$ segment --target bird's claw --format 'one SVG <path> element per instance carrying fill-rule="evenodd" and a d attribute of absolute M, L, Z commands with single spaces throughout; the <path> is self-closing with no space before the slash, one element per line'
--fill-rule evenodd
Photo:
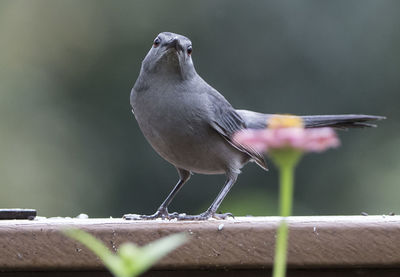
<path fill-rule="evenodd" d="M 235 218 L 233 214 L 231 213 L 223 213 L 221 214 L 215 214 L 214 213 L 213 218 L 217 219 L 224 220 L 230 217 L 234 219 Z"/>
<path fill-rule="evenodd" d="M 204 213 L 198 215 L 194 215 L 178 214 L 180 215 L 176 218 L 179 220 L 184 221 L 184 220 L 191 221 L 189 220 L 198 221 L 207 220 L 211 218 L 213 218 L 219 220 L 224 220 L 230 217 L 234 218 L 233 214 L 231 213 L 225 213 L 221 214 L 204 212 Z"/>
<path fill-rule="evenodd" d="M 123 216 L 123 219 L 128 220 L 154 220 L 160 218 L 164 220 L 165 219 L 171 220 L 179 217 L 179 214 L 176 212 L 172 213 L 168 213 L 168 210 L 166 209 L 158 209 L 157 212 L 152 215 L 145 215 L 131 214 L 127 214 Z"/>

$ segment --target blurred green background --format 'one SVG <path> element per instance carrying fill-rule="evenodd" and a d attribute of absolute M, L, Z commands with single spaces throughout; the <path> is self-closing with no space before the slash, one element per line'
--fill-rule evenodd
<path fill-rule="evenodd" d="M 317 155 L 307 155 L 298 168 L 294 208 L 297 215 L 358 214 L 363 211 L 372 214 L 384 214 L 400 211 L 400 1 L 195 1 L 27 1 L 0 1 L 0 208 L 20 207 L 36 208 L 42 216 L 74 216 L 82 212 L 92 217 L 119 217 L 126 213 L 153 213 L 178 180 L 175 169 L 156 154 L 143 137 L 130 110 L 129 94 L 138 74 L 142 60 L 159 31 L 170 31 L 188 36 L 193 42 L 193 59 L 198 73 L 225 96 L 235 107 L 275 113 L 317 114 L 358 113 L 385 115 L 388 119 L 379 123 L 379 128 L 340 132 L 343 147 Z M 275 215 L 277 210 L 277 175 L 274 168 L 267 173 L 252 164 L 246 167 L 221 207 L 221 211 L 230 211 L 237 215 Z M 206 209 L 220 190 L 225 177 L 195 175 L 179 194 L 171 206 L 170 211 L 198 213 Z"/>

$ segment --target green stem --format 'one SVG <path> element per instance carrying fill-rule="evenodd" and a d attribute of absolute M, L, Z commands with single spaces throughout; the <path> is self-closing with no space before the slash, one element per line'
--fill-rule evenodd
<path fill-rule="evenodd" d="M 276 243 L 275 250 L 275 256 L 273 273 L 273 277 L 284 277 L 286 273 L 287 248 L 288 242 L 288 235 L 289 231 L 287 222 L 284 218 L 290 216 L 292 212 L 293 192 L 294 168 L 296 163 L 286 162 L 288 163 L 280 163 L 279 170 L 280 168 L 280 216 L 284 217 L 280 223 L 277 233 Z"/>
<path fill-rule="evenodd" d="M 280 216 L 284 217 L 291 216 L 292 212 L 293 193 L 294 169 L 294 165 L 290 163 L 291 164 L 287 163 L 286 164 L 282 164 L 280 168 L 280 204 L 279 202 L 280 208 Z"/>
<path fill-rule="evenodd" d="M 280 223 L 276 240 L 275 253 L 274 265 L 273 270 L 273 277 L 284 277 L 286 273 L 286 260 L 288 239 L 288 226 L 286 221 L 284 220 L 283 219 Z"/>

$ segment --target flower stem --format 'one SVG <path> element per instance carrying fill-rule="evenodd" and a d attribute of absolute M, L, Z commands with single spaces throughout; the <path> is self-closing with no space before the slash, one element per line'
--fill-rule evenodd
<path fill-rule="evenodd" d="M 292 212 L 293 192 L 294 167 L 295 165 L 291 163 L 285 163 L 280 166 L 280 201 L 279 206 L 280 204 L 280 216 L 283 217 L 291 216 Z"/>
<path fill-rule="evenodd" d="M 288 234 L 288 226 L 286 221 L 282 220 L 280 223 L 276 240 L 275 255 L 273 271 L 273 277 L 284 277 L 286 273 L 286 262 L 287 248 L 288 240 L 287 242 Z"/>
<path fill-rule="evenodd" d="M 286 273 L 287 248 L 288 242 L 288 235 L 289 231 L 287 222 L 286 222 L 285 218 L 291 215 L 292 211 L 293 187 L 294 173 L 294 169 L 296 162 L 287 162 L 283 163 L 280 163 L 279 167 L 280 173 L 280 216 L 283 217 L 280 223 L 277 233 L 276 243 L 275 250 L 275 256 L 273 272 L 273 277 L 284 277 Z"/>

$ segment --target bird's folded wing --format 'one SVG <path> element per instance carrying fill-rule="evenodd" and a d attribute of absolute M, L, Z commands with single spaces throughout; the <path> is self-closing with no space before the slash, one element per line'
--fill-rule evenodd
<path fill-rule="evenodd" d="M 237 142 L 233 142 L 232 138 L 235 133 L 246 128 L 245 123 L 241 117 L 233 108 L 229 103 L 221 103 L 221 105 L 214 106 L 214 116 L 210 123 L 211 127 L 217 131 L 222 137 L 234 147 L 240 151 L 245 153 L 249 155 L 259 166 L 266 170 L 268 170 L 265 160 L 262 154 L 255 150 L 250 147 L 245 147 Z"/>

